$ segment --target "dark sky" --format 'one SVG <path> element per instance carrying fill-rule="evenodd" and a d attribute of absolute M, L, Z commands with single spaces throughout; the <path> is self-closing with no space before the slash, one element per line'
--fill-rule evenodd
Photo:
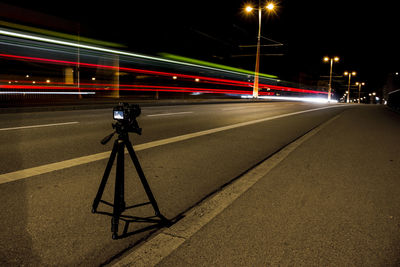
<path fill-rule="evenodd" d="M 38 11 L 75 22 L 80 23 L 81 35 L 125 44 L 133 52 L 153 54 L 160 52 L 168 52 L 209 61 L 250 69 L 254 69 L 254 57 L 237 56 L 255 53 L 255 48 L 240 48 L 239 45 L 256 44 L 257 28 L 257 16 L 246 16 L 241 12 L 245 2 L 237 0 L 169 1 L 98 1 L 85 4 L 81 1 L 45 1 L 33 1 L 29 4 L 16 1 L 2 1 L 18 6 Z M 399 50 L 398 32 L 400 21 L 397 17 L 397 7 L 394 1 L 383 1 L 377 2 L 340 0 L 332 1 L 291 1 L 279 1 L 279 8 L 276 15 L 268 16 L 264 14 L 262 24 L 262 35 L 283 44 L 283 46 L 262 48 L 261 54 L 276 54 L 261 57 L 261 72 L 274 74 L 285 79 L 295 79 L 299 72 L 316 77 L 329 74 L 329 66 L 321 61 L 324 55 L 338 55 L 341 59 L 334 70 L 340 76 L 344 70 L 354 70 L 358 72 L 359 79 L 367 82 L 369 91 L 376 90 L 383 86 L 388 73 L 398 71 L 400 55 Z M 271 44 L 269 40 L 263 39 L 262 44 Z M 49 27 L 55 26 L 50 23 Z"/>

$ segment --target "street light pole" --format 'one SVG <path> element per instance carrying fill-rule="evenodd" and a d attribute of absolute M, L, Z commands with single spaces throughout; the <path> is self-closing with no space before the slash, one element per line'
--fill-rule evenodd
<path fill-rule="evenodd" d="M 360 98 L 361 86 L 364 86 L 366 84 L 363 82 L 355 82 L 357 83 L 355 84 L 359 86 L 358 97 L 358 102 L 360 105 Z"/>
<path fill-rule="evenodd" d="M 330 61 L 330 72 L 328 95 L 328 104 L 331 100 L 331 96 L 332 84 L 332 77 L 333 67 L 333 63 L 334 61 L 337 62 L 339 61 L 339 57 L 330 58 L 328 57 L 324 57 L 324 61 L 326 62 Z"/>
<path fill-rule="evenodd" d="M 259 69 L 260 53 L 260 49 L 261 29 L 261 17 L 262 13 L 261 6 L 261 0 L 259 0 L 258 13 L 259 20 L 258 25 L 258 31 L 257 46 L 256 61 L 255 70 L 254 81 L 253 94 L 253 98 L 258 98 L 259 84 Z"/>
<path fill-rule="evenodd" d="M 351 72 L 347 72 L 347 70 L 344 74 L 346 77 L 348 74 L 349 78 L 348 87 L 347 99 L 347 103 L 349 103 L 350 89 L 351 82 L 351 78 L 352 74 L 354 77 L 356 74 L 356 72 L 355 71 Z"/>
<path fill-rule="evenodd" d="M 259 0 L 258 9 L 258 26 L 257 47 L 256 59 L 255 70 L 254 78 L 253 93 L 253 98 L 258 98 L 259 84 L 259 75 L 260 55 L 260 49 L 261 29 L 262 9 L 261 4 L 261 0 Z M 269 2 L 265 7 L 268 13 L 269 12 L 273 12 L 275 8 L 275 4 L 273 2 Z M 251 13 L 254 9 L 251 5 L 247 5 L 245 9 L 246 13 Z"/>

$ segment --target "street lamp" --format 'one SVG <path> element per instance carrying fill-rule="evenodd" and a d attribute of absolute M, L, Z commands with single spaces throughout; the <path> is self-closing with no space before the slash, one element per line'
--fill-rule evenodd
<path fill-rule="evenodd" d="M 254 79 L 253 94 L 253 98 L 258 98 L 259 82 L 259 65 L 260 49 L 261 29 L 261 17 L 262 13 L 261 0 L 259 0 L 259 3 L 258 8 L 254 8 L 250 5 L 245 6 L 245 12 L 250 13 L 254 10 L 258 10 L 258 19 L 259 17 L 258 25 L 258 29 L 257 48 L 256 60 L 255 69 Z M 274 11 L 277 5 L 273 2 L 268 2 L 265 6 L 265 10 L 269 13 Z"/>
<path fill-rule="evenodd" d="M 344 71 L 344 75 L 347 76 L 349 76 L 348 89 L 347 99 L 347 103 L 349 103 L 350 90 L 351 78 L 351 77 L 356 75 L 356 72 L 355 71 L 351 72 L 346 71 L 345 73 Z"/>
<path fill-rule="evenodd" d="M 328 102 L 330 102 L 331 98 L 332 81 L 332 76 L 333 62 L 337 62 L 339 61 L 339 57 L 335 57 L 331 58 L 327 57 L 324 57 L 324 62 L 329 62 L 330 60 L 330 74 L 329 85 L 328 98 Z"/>
<path fill-rule="evenodd" d="M 365 84 L 365 82 L 356 82 L 356 86 L 357 84 L 359 86 L 358 99 L 358 103 L 360 103 L 360 98 L 361 86 L 364 86 Z"/>

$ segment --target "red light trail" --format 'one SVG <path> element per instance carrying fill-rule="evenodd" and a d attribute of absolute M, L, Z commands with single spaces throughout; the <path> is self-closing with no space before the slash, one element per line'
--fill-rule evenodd
<path fill-rule="evenodd" d="M 149 74 L 159 76 L 176 77 L 194 80 L 198 80 L 203 83 L 208 83 L 241 87 L 251 88 L 253 84 L 249 82 L 201 76 L 190 75 L 175 73 L 156 71 L 132 68 L 86 63 L 51 59 L 4 54 L 0 54 L 0 57 L 16 60 L 25 60 L 37 62 L 41 62 L 50 64 L 73 65 L 83 67 L 109 69 L 119 71 L 123 71 L 144 74 Z M 184 92 L 203 92 L 207 91 L 212 93 L 243 94 L 250 94 L 250 91 L 227 90 L 191 87 L 181 87 L 159 86 L 135 85 L 118 85 L 121 87 L 133 87 L 131 88 L 119 88 L 119 90 L 144 91 L 154 91 L 177 92 L 175 91 Z M 328 94 L 327 92 L 305 89 L 264 84 L 259 85 L 263 90 L 268 88 L 273 90 L 314 94 Z M 7 85 L 0 86 L 0 88 L 29 89 L 48 89 L 48 87 L 28 86 L 10 87 L 6 87 Z M 66 87 L 62 89 L 74 90 L 106 90 L 108 89 L 94 88 L 88 88 Z M 260 92 L 261 95 L 271 95 L 271 92 Z M 83 85 L 88 85 L 92 86 L 97 84 L 80 84 Z M 51 89 L 58 89 L 61 87 L 53 88 Z M 111 86 L 109 85 L 99 85 L 102 86 Z M 118 88 L 114 88 L 113 90 L 118 90 Z"/>

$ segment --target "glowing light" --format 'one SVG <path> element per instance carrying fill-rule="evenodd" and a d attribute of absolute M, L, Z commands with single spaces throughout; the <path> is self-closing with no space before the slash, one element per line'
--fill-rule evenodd
<path fill-rule="evenodd" d="M 334 61 L 337 62 L 339 61 L 339 57 L 334 57 Z"/>
<path fill-rule="evenodd" d="M 42 94 L 47 95 L 51 94 L 64 95 L 76 95 L 80 94 L 85 95 L 93 95 L 97 93 L 93 92 L 50 92 L 32 91 L 0 91 L 0 94 L 8 94 L 6 95 L 13 94 L 24 94 L 22 95 L 29 94 Z"/>
<path fill-rule="evenodd" d="M 328 99 L 324 98 L 303 97 L 295 97 L 277 96 L 259 96 L 259 98 L 264 99 L 277 100 L 296 101 L 308 102 L 317 103 L 328 103 Z M 252 96 L 250 95 L 245 95 L 247 96 L 243 96 L 240 98 L 252 98 Z M 335 103 L 339 102 L 336 100 L 330 100 L 330 102 Z"/>
<path fill-rule="evenodd" d="M 186 57 L 181 56 L 173 54 L 165 53 L 160 53 L 158 54 L 164 58 L 165 58 L 178 61 L 181 62 L 191 63 L 193 64 L 222 69 L 239 73 L 254 75 L 254 71 L 251 71 L 234 67 L 224 65 L 205 61 Z M 277 78 L 277 76 L 268 74 L 260 73 L 259 72 L 259 76 L 262 76 L 266 78 Z"/>
<path fill-rule="evenodd" d="M 330 61 L 329 60 L 329 57 L 325 57 L 322 59 L 326 62 Z"/>
<path fill-rule="evenodd" d="M 177 76 L 173 76 L 172 79 L 176 80 L 178 77 Z"/>
<path fill-rule="evenodd" d="M 92 77 L 92 81 L 95 81 L 97 79 L 94 77 Z"/>
<path fill-rule="evenodd" d="M 216 78 L 200 76 L 181 74 L 176 74 L 165 72 L 147 70 L 130 68 L 104 65 L 68 61 L 31 57 L 12 55 L 4 54 L 0 54 L 0 57 L 4 57 L 12 59 L 23 60 L 29 60 L 48 63 L 52 64 L 75 65 L 83 67 L 95 68 L 99 68 L 110 69 L 119 71 L 123 70 L 123 71 L 147 74 L 155 75 L 170 76 L 178 76 L 182 78 L 193 79 L 198 79 L 204 81 L 202 82 L 210 83 L 248 87 L 252 86 L 252 83 L 248 82 Z M 328 94 L 328 92 L 288 87 L 272 85 L 264 84 L 259 84 L 260 88 L 268 88 L 276 90 L 305 93 L 320 94 Z"/>
<path fill-rule="evenodd" d="M 249 5 L 245 7 L 245 11 L 248 13 L 252 12 L 254 8 L 251 6 Z"/>
<path fill-rule="evenodd" d="M 195 82 L 199 82 L 201 80 L 199 78 L 195 78 Z"/>
<path fill-rule="evenodd" d="M 275 4 L 271 2 L 267 4 L 266 9 L 270 11 L 274 10 L 275 6 Z"/>
<path fill-rule="evenodd" d="M 181 62 L 173 60 L 162 58 L 150 56 L 118 50 L 89 45 L 78 43 L 65 41 L 58 39 L 54 39 L 40 36 L 36 35 L 30 35 L 25 33 L 21 33 L 3 29 L 0 28 L 0 34 L 3 35 L 31 40 L 61 45 L 91 50 L 121 55 L 149 60 L 153 60 L 156 61 L 188 66 L 196 67 L 206 69 L 230 73 L 239 74 L 238 72 L 201 65 L 194 64 L 185 62 Z"/>
<path fill-rule="evenodd" d="M 50 83 L 50 80 L 48 79 L 47 78 L 46 83 Z"/>

